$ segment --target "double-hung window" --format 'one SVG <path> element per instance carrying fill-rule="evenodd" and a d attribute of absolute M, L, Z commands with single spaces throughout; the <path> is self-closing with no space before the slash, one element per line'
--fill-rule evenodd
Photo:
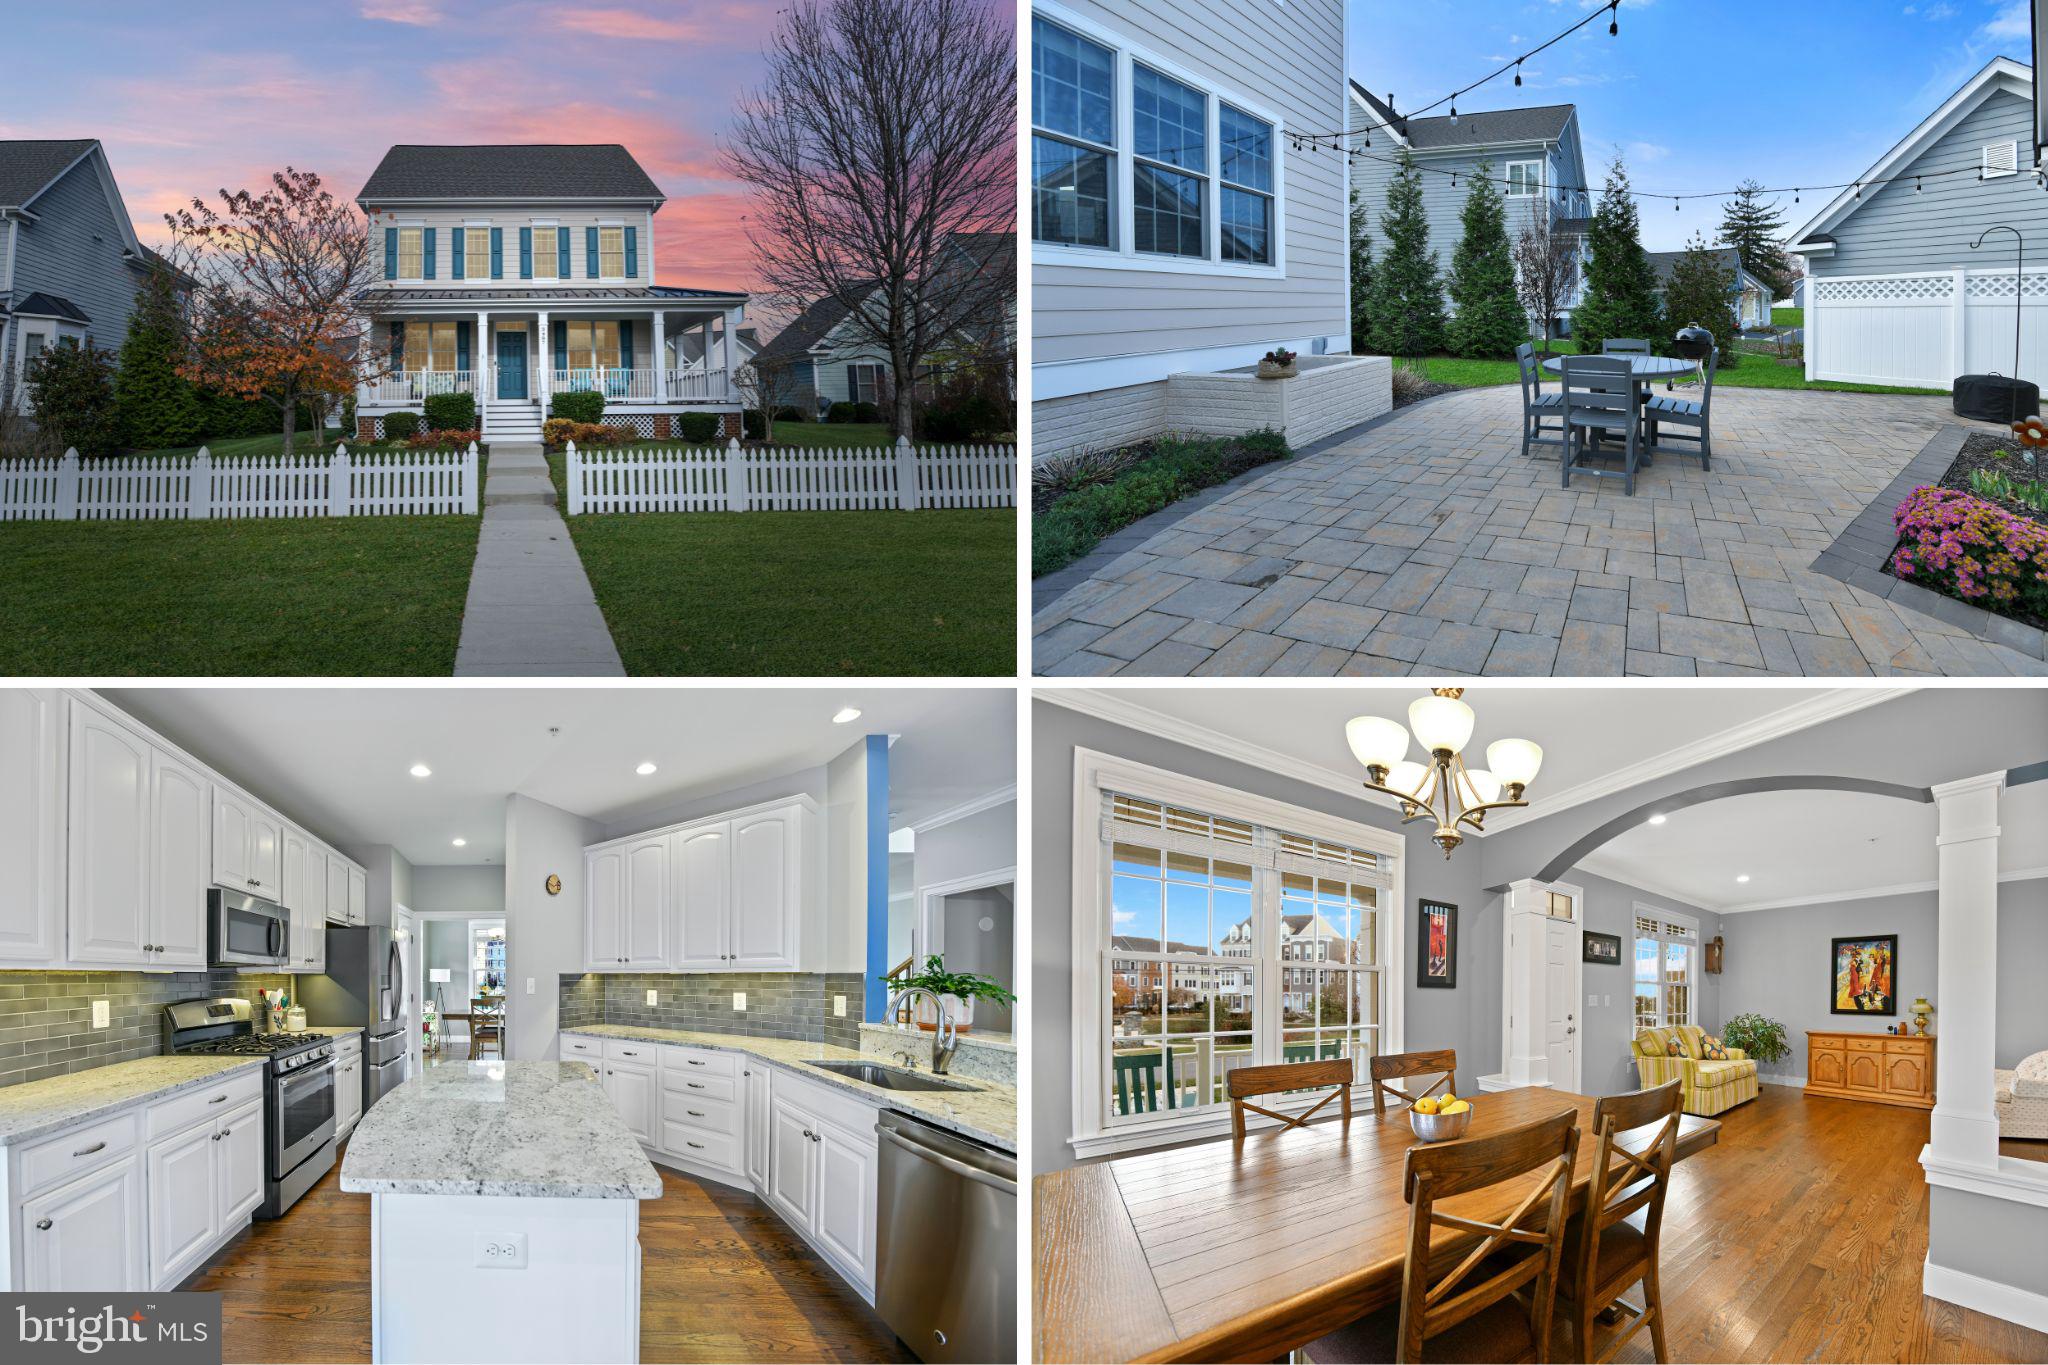
<path fill-rule="evenodd" d="M 559 324 L 565 330 L 564 353 L 571 370 L 587 370 L 595 366 L 618 368 L 622 362 L 617 322 L 607 321 L 586 322 L 572 321 Z"/>
<path fill-rule="evenodd" d="M 1634 910 L 1634 1024 L 1636 1030 L 1696 1023 L 1692 1006 L 1698 967 L 1698 929 L 1692 920 L 1639 904 Z"/>
<path fill-rule="evenodd" d="M 407 371 L 427 371 L 450 372 L 458 369 L 458 324 L 452 321 L 431 322 L 417 321 L 406 326 L 403 338 L 403 368 Z"/>
<path fill-rule="evenodd" d="M 1134 167 L 1133 172 L 1133 246 L 1140 253 L 1197 258 L 1208 256 L 1205 205 L 1208 164 L 1208 98 L 1191 87 L 1139 63 L 1134 63 L 1132 82 Z"/>
<path fill-rule="evenodd" d="M 624 279 L 626 275 L 625 265 L 624 226 L 599 226 L 599 255 L 600 277 L 606 279 Z"/>
<path fill-rule="evenodd" d="M 1032 120 L 1033 239 L 1073 246 L 1116 247 L 1112 189 L 1115 173 L 1115 53 L 1042 18 L 1033 18 Z"/>
<path fill-rule="evenodd" d="M 464 227 L 464 279 L 489 279 L 491 274 L 490 227 Z"/>
<path fill-rule="evenodd" d="M 560 233 L 557 225 L 552 222 L 538 223 L 531 228 L 533 247 L 533 279 L 538 280 L 555 280 L 561 278 L 558 248 Z"/>
<path fill-rule="evenodd" d="M 873 404 L 879 402 L 881 367 L 878 363 L 857 363 L 847 365 L 848 387 L 848 397 L 850 402 Z"/>
<path fill-rule="evenodd" d="M 1506 198 L 1539 197 L 1543 191 L 1543 163 L 1539 161 L 1516 161 L 1507 163 L 1505 168 L 1507 185 Z"/>
<path fill-rule="evenodd" d="M 424 229 L 420 227 L 399 227 L 398 232 L 397 261 L 397 278 L 404 280 L 420 280 L 424 278 Z"/>
<path fill-rule="evenodd" d="M 1225 261 L 1264 265 L 1272 264 L 1273 182 L 1273 126 L 1223 102 L 1218 113 L 1220 164 L 1220 254 Z"/>

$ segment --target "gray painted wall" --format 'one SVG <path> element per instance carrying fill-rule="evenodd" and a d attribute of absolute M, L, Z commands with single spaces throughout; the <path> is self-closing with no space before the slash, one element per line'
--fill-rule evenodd
<path fill-rule="evenodd" d="M 2048 1209 L 1967 1191 L 1937 1187 L 1929 1189 L 1929 1261 L 1936 1265 L 1998 1283 L 2011 1285 L 2033 1295 L 2048 1295 Z"/>
<path fill-rule="evenodd" d="M 1015 992 L 1017 985 L 1015 969 L 1015 922 L 1013 893 L 1005 887 L 955 893 L 946 897 L 943 904 L 945 959 L 949 971 L 984 975 Z M 1011 1008 L 990 1000 L 975 1001 L 973 1027 L 978 1031 L 1008 1033 L 1012 1030 Z M 982 920 L 990 921 L 987 929 L 981 927 Z"/>
<path fill-rule="evenodd" d="M 1698 920 L 1701 945 L 1723 932 L 1723 917 L 1672 898 L 1658 895 L 1582 869 L 1574 869 L 1559 880 L 1583 888 L 1583 930 L 1618 935 L 1622 941 L 1622 961 L 1617 965 L 1586 963 L 1582 966 L 1582 996 L 1599 996 L 1599 1003 L 1582 1003 L 1585 1045 L 1581 1060 L 1584 1093 L 1603 1095 L 1637 1089 L 1640 1085 L 1629 1045 L 1634 1035 L 1632 945 L 1634 912 L 1637 904 L 1677 912 Z M 1723 978 L 1705 973 L 1699 970 L 1694 1022 L 1713 1033 L 1722 1023 Z"/>
<path fill-rule="evenodd" d="M 453 911 L 486 915 L 502 914 L 505 902 L 505 874 L 502 866 L 414 866 L 411 872 L 411 900 L 408 907 L 420 912 Z"/>
<path fill-rule="evenodd" d="M 583 963 L 584 845 L 599 841 L 596 824 L 521 794 L 512 794 L 506 802 L 506 874 L 507 968 L 513 1003 L 507 1012 L 507 1056 L 516 1060 L 545 1060 L 556 1055 L 559 1004 L 556 983 L 564 974 L 580 974 Z M 561 893 L 550 897 L 544 886 L 550 873 L 561 876 Z"/>

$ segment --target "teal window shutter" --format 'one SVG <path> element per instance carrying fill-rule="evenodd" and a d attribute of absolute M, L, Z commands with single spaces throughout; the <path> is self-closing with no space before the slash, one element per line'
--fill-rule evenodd
<path fill-rule="evenodd" d="M 465 320 L 458 320 L 456 324 L 456 335 L 457 369 L 464 372 L 471 370 L 471 346 L 472 322 Z"/>
<path fill-rule="evenodd" d="M 637 251 L 637 230 L 633 225 L 624 228 L 624 245 L 625 273 L 628 278 L 637 278 L 639 274 Z"/>
<path fill-rule="evenodd" d="M 586 277 L 593 279 L 600 278 L 600 260 L 599 229 L 595 225 L 586 228 Z"/>
<path fill-rule="evenodd" d="M 552 329 L 553 357 L 553 365 L 556 372 L 568 370 L 566 340 L 566 324 L 557 323 Z M 565 237 L 568 229 L 564 228 L 560 230 Z"/>
<path fill-rule="evenodd" d="M 451 280 L 460 280 L 466 277 L 465 261 L 466 245 L 466 230 L 462 227 L 458 226 L 450 229 L 451 243 Z"/>
<path fill-rule="evenodd" d="M 423 278 L 430 280 L 436 278 L 436 241 L 439 230 L 429 227 L 422 230 Z M 459 270 L 459 252 L 457 258 Z"/>
<path fill-rule="evenodd" d="M 384 252 L 384 279 L 391 280 L 397 278 L 398 230 L 388 226 L 385 231 Z"/>
<path fill-rule="evenodd" d="M 390 344 L 390 364 L 393 371 L 402 371 L 404 353 L 405 323 L 401 321 L 394 321 L 389 324 Z"/>
<path fill-rule="evenodd" d="M 490 231 L 490 252 L 491 278 L 495 280 L 503 279 L 503 253 L 502 228 L 492 227 Z"/>
<path fill-rule="evenodd" d="M 628 320 L 621 320 L 618 325 L 620 342 L 621 364 L 622 368 L 630 370 L 635 369 L 633 343 L 633 323 Z"/>
<path fill-rule="evenodd" d="M 573 273 L 570 254 L 571 237 L 569 227 L 557 227 L 558 243 L 556 269 L 556 279 L 569 279 Z"/>
<path fill-rule="evenodd" d="M 532 279 L 534 267 L 533 259 L 534 251 L 532 227 L 521 227 L 520 232 L 520 279 Z"/>

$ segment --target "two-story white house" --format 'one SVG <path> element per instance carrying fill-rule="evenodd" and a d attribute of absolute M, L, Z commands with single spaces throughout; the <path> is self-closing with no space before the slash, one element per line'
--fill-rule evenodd
<path fill-rule="evenodd" d="M 356 197 L 370 224 L 373 273 L 381 274 L 362 300 L 369 323 L 369 352 L 355 412 L 358 438 L 375 439 L 390 412 L 419 412 L 426 395 L 473 392 L 486 440 L 537 442 L 552 395 L 593 389 L 604 395 L 606 423 L 633 426 L 645 438 L 666 439 L 676 415 L 694 410 L 721 414 L 725 434 L 739 436 L 743 401 L 735 382 L 746 293 L 657 283 L 654 220 L 666 197 L 623 145 L 393 146 Z"/>

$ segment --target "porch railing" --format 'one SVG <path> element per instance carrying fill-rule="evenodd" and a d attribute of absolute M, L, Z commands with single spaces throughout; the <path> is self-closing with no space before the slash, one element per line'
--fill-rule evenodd
<path fill-rule="evenodd" d="M 701 400 L 712 401 L 727 400 L 732 396 L 728 382 L 727 370 L 700 368 L 673 370 L 668 372 L 668 398 L 676 400 Z"/>
<path fill-rule="evenodd" d="M 413 403 L 432 395 L 475 392 L 476 373 L 468 370 L 424 371 L 397 371 L 376 378 L 363 386 L 359 401 L 391 403 Z"/>
<path fill-rule="evenodd" d="M 651 368 L 618 368 L 598 366 L 583 368 L 558 369 L 553 372 L 552 391 L 593 390 L 602 393 L 609 399 L 632 401 L 653 401 L 656 397 L 656 370 Z"/>

